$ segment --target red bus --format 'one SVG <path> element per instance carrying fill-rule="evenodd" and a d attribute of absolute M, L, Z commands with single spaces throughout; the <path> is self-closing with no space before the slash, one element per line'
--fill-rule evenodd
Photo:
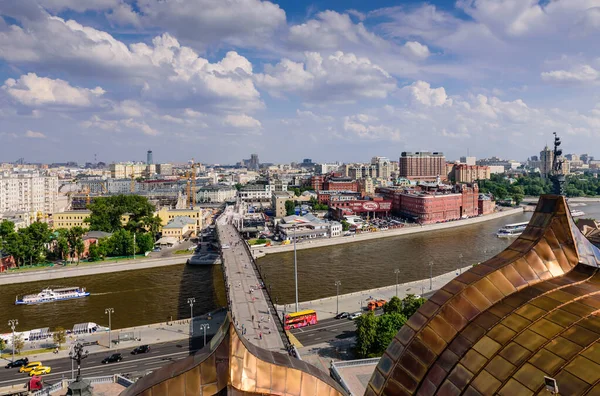
<path fill-rule="evenodd" d="M 305 310 L 285 315 L 284 322 L 284 329 L 287 330 L 313 325 L 317 323 L 317 313 L 313 310 Z"/>

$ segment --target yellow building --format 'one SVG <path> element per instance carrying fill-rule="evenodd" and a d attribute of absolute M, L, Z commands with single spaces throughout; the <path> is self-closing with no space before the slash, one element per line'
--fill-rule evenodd
<path fill-rule="evenodd" d="M 89 210 L 72 210 L 74 211 L 57 212 L 52 214 L 52 219 L 53 223 L 52 228 L 54 230 L 63 228 L 66 229 L 70 229 L 77 226 L 84 228 L 89 228 L 89 224 L 85 220 L 90 217 L 91 211 Z M 130 218 L 130 214 L 125 214 L 121 216 L 121 222 L 124 227 L 128 223 Z"/>
<path fill-rule="evenodd" d="M 201 208 L 193 209 L 172 209 L 164 208 L 155 213 L 161 219 L 161 223 L 163 226 L 163 228 L 172 220 L 178 217 L 188 217 L 194 220 L 195 224 L 190 226 L 195 235 L 202 230 L 203 226 L 203 212 Z"/>
<path fill-rule="evenodd" d="M 179 241 L 185 238 L 195 235 L 195 226 L 196 220 L 186 216 L 177 216 L 171 220 L 163 227 L 162 232 L 162 237 L 170 237 L 175 238 Z"/>
<path fill-rule="evenodd" d="M 89 225 L 85 221 L 90 215 L 92 211 L 86 210 L 76 210 L 74 211 L 68 211 L 56 213 L 52 214 L 53 224 L 53 230 L 64 228 L 65 229 L 70 229 L 73 227 L 78 226 L 86 229 Z"/>

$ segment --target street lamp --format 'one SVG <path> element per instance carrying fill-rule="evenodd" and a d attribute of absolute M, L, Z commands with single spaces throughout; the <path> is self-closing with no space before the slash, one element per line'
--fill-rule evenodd
<path fill-rule="evenodd" d="M 341 285 L 341 281 L 335 281 L 336 291 L 336 315 L 339 314 L 339 286 Z"/>
<path fill-rule="evenodd" d="M 297 267 L 297 263 L 296 242 L 296 229 L 297 225 L 295 222 L 293 226 L 294 232 L 294 263 L 295 285 L 295 311 L 297 312 L 299 311 L 298 294 L 298 282 Z"/>
<path fill-rule="evenodd" d="M 462 274 L 462 269 L 463 255 L 461 252 L 459 255 L 459 273 Z"/>
<path fill-rule="evenodd" d="M 111 322 L 111 314 L 114 313 L 114 308 L 106 308 L 105 310 L 105 314 L 108 314 L 109 318 L 109 349 L 110 349 L 112 345 L 111 334 L 112 327 Z"/>
<path fill-rule="evenodd" d="M 76 381 L 79 382 L 81 379 L 81 361 L 86 358 L 88 357 L 88 351 L 83 352 L 83 345 L 80 343 L 76 343 L 78 344 L 74 345 L 73 349 L 69 354 L 70 359 L 77 362 L 77 377 Z"/>
<path fill-rule="evenodd" d="M 430 269 L 430 290 L 432 290 L 432 273 L 433 263 L 434 265 L 433 261 L 430 261 L 429 265 Z"/>
<path fill-rule="evenodd" d="M 396 275 L 396 297 L 398 297 L 398 287 L 399 279 L 398 279 L 400 271 L 399 269 L 395 269 L 394 272 Z"/>
<path fill-rule="evenodd" d="M 12 333 L 12 360 L 14 363 L 15 345 L 15 329 L 18 324 L 18 320 L 16 319 L 12 319 L 8 321 L 8 325 L 11 327 Z"/>
<path fill-rule="evenodd" d="M 204 333 L 204 342 L 203 346 L 206 346 L 206 330 L 210 328 L 210 327 L 208 323 L 201 323 L 200 326 Z"/>
<path fill-rule="evenodd" d="M 191 319 L 193 322 L 193 306 L 195 302 L 195 298 L 192 297 L 187 299 L 187 303 L 190 305 L 191 315 Z"/>

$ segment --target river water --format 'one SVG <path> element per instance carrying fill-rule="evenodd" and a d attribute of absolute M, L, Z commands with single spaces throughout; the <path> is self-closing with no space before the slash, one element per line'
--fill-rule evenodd
<path fill-rule="evenodd" d="M 199 315 L 226 305 L 224 285 L 220 266 L 194 266 L 177 265 L 165 267 L 70 278 L 59 281 L 26 283 L 0 286 L 0 333 L 9 332 L 8 319 L 19 319 L 18 330 L 61 326 L 70 330 L 76 323 L 93 322 L 107 326 L 108 319 L 104 312 L 107 307 L 115 308 L 112 318 L 113 328 L 131 327 L 174 319 L 190 318 L 190 308 L 186 301 L 190 297 L 195 297 L 194 314 Z M 429 278 L 429 263 L 433 261 L 433 275 L 440 274 L 484 260 L 503 250 L 512 240 L 496 238 L 495 233 L 503 224 L 526 221 L 532 213 L 524 213 L 473 225 L 438 231 L 298 251 L 299 296 L 301 301 L 335 295 L 335 280 L 341 281 L 340 294 L 395 284 L 396 278 L 393 270 L 400 269 L 399 282 Z M 272 287 L 273 296 L 281 303 L 292 303 L 294 298 L 293 252 L 265 256 L 257 261 L 268 285 Z M 48 286 L 82 286 L 93 294 L 88 298 L 31 306 L 14 306 L 15 295 L 35 293 Z M 600 218 L 600 203 L 577 207 L 587 213 L 585 217 Z"/>
<path fill-rule="evenodd" d="M 430 278 L 429 262 L 433 262 L 433 276 L 438 275 L 488 259 L 506 248 L 515 239 L 505 239 L 494 236 L 498 229 L 505 224 L 526 221 L 531 217 L 531 213 L 523 213 L 452 229 L 401 236 L 297 251 L 299 295 L 299 301 L 306 301 L 336 295 L 335 281 L 341 281 L 339 293 L 342 294 L 396 284 L 395 269 L 399 269 L 398 280 L 401 283 Z M 272 296 L 280 303 L 293 303 L 295 298 L 293 263 L 293 251 L 262 257 L 257 262 L 265 279 L 265 284 L 271 287 Z M 584 206 L 571 205 L 586 212 L 585 217 L 592 217 L 600 219 L 600 203 L 590 203 Z M 423 284 L 428 286 L 428 279 Z"/>
<path fill-rule="evenodd" d="M 0 286 L 0 333 L 5 333 L 10 331 L 7 325 L 9 319 L 19 319 L 18 330 L 30 330 L 36 328 L 50 327 L 52 331 L 57 325 L 70 330 L 76 323 L 94 322 L 108 327 L 108 318 L 105 314 L 105 308 L 115 308 L 112 317 L 112 327 L 116 329 L 166 321 L 170 319 L 190 318 L 190 308 L 187 302 L 188 297 L 195 297 L 194 312 L 196 316 L 226 305 L 226 300 L 221 266 L 197 266 L 175 265 L 155 268 L 78 277 L 57 280 L 6 285 Z M 36 293 L 48 286 L 83 286 L 91 293 L 90 297 L 80 299 L 30 306 L 14 305 L 15 295 Z"/>

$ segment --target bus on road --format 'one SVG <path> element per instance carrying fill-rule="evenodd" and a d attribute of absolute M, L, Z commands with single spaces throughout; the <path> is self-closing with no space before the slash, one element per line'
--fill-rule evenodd
<path fill-rule="evenodd" d="M 317 313 L 313 310 L 306 310 L 292 313 L 285 315 L 284 320 L 284 326 L 285 330 L 288 330 L 296 328 L 304 327 L 309 325 L 313 325 L 317 323 Z"/>

